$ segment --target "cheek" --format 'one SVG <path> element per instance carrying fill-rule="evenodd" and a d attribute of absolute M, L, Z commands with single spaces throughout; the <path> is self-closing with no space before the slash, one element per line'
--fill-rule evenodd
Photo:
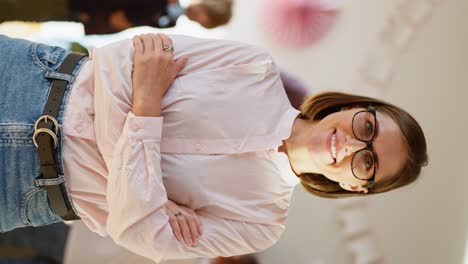
<path fill-rule="evenodd" d="M 361 185 L 365 183 L 365 182 L 358 179 L 353 176 L 351 169 L 351 162 L 349 158 L 348 158 L 344 160 L 338 165 L 332 165 L 324 166 L 323 171 L 326 173 L 323 173 L 327 178 L 333 181 L 352 185 Z"/>
<path fill-rule="evenodd" d="M 326 123 L 327 127 L 332 127 L 345 132 L 348 133 L 353 130 L 352 129 L 352 121 L 353 113 L 345 112 L 339 112 L 332 115 L 326 116 L 329 117 Z"/>
<path fill-rule="evenodd" d="M 341 182 L 345 183 L 349 182 L 350 171 L 349 170 L 349 165 L 345 165 L 345 162 L 343 162 L 339 165 L 331 165 L 323 164 L 322 162 L 322 170 L 324 175 L 329 179 L 336 182 Z"/>

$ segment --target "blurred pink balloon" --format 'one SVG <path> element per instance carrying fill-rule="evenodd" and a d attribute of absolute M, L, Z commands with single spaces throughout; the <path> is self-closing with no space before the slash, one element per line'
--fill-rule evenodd
<path fill-rule="evenodd" d="M 337 3 L 338 0 L 264 0 L 260 16 L 262 28 L 275 40 L 285 45 L 294 46 L 305 46 L 313 43 L 323 37 L 333 24 L 336 18 L 338 6 Z"/>

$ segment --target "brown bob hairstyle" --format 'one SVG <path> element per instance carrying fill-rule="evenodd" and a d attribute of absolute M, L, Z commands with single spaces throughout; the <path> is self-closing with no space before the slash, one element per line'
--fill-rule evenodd
<path fill-rule="evenodd" d="M 350 108 L 361 107 L 366 108 L 370 105 L 373 105 L 377 111 L 384 113 L 391 117 L 400 128 L 402 136 L 407 148 L 407 157 L 406 162 L 402 168 L 397 174 L 397 177 L 391 177 L 387 180 L 382 182 L 378 181 L 370 188 L 367 194 L 348 191 L 341 188 L 338 183 L 330 180 L 320 174 L 308 173 L 298 175 L 302 185 L 306 191 L 314 195 L 326 198 L 334 198 L 353 197 L 386 192 L 401 187 L 405 186 L 415 181 L 419 176 L 422 166 L 427 165 L 428 161 L 426 142 L 424 134 L 421 128 L 417 122 L 410 114 L 398 107 L 380 100 L 363 96 L 352 95 L 338 92 L 326 92 L 307 98 L 300 107 L 302 119 L 311 120 L 319 120 L 332 113 L 340 111 L 344 107 Z"/>

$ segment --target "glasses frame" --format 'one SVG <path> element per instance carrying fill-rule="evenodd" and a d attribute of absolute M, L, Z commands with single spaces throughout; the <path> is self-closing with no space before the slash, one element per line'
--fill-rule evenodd
<path fill-rule="evenodd" d="M 355 159 L 356 154 L 357 154 L 362 151 L 371 151 L 374 163 L 375 165 L 376 158 L 373 147 L 373 142 L 377 134 L 377 126 L 376 109 L 373 105 L 369 105 L 367 110 L 363 110 L 356 113 L 354 115 L 352 119 L 352 130 L 353 134 L 356 139 L 365 143 L 366 143 L 366 147 L 363 148 L 355 152 L 354 153 L 352 157 L 351 164 L 351 170 L 354 177 L 360 180 L 368 181 L 367 182 L 367 187 L 370 188 L 375 184 L 375 175 L 376 171 L 374 166 L 374 168 L 373 175 L 368 179 L 362 179 L 357 176 L 354 172 L 353 168 L 353 164 Z M 372 138 L 369 140 L 364 140 L 358 137 L 355 132 L 354 127 L 354 122 L 355 118 L 359 113 L 363 113 L 364 112 L 368 112 L 372 114 L 374 118 L 374 132 Z"/>

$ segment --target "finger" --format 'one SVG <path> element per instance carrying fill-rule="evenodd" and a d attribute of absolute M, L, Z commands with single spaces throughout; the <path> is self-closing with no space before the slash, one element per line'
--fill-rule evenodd
<path fill-rule="evenodd" d="M 158 34 L 162 41 L 163 48 L 169 46 L 173 47 L 173 43 L 171 39 L 166 35 L 161 33 Z M 165 55 L 173 57 L 173 52 L 168 51 L 164 53 L 167 54 Z"/>
<path fill-rule="evenodd" d="M 161 38 L 160 38 L 159 34 L 152 34 L 151 36 L 153 40 L 155 51 L 163 52 L 163 43 Z"/>
<path fill-rule="evenodd" d="M 175 74 L 176 76 L 184 69 L 188 62 L 188 57 L 181 57 L 175 61 Z"/>
<path fill-rule="evenodd" d="M 152 38 L 149 34 L 145 34 L 141 36 L 143 37 L 142 38 L 144 47 L 144 54 L 149 54 L 154 51 L 153 39 Z"/>
<path fill-rule="evenodd" d="M 198 232 L 200 236 L 203 234 L 203 229 L 201 221 L 199 216 L 194 212 L 193 211 L 194 218 L 197 225 Z"/>
<path fill-rule="evenodd" d="M 181 226 L 182 235 L 184 239 L 187 246 L 191 246 L 192 244 L 192 240 L 190 231 L 186 219 L 184 215 L 178 215 L 177 218 L 180 228 Z"/>
<path fill-rule="evenodd" d="M 198 242 L 199 235 L 198 231 L 197 224 L 194 218 L 196 218 L 191 214 L 187 214 L 186 217 L 190 230 L 190 231 L 192 238 L 192 245 L 195 246 Z"/>
<path fill-rule="evenodd" d="M 166 212 L 169 218 L 169 223 L 173 232 L 174 235 L 178 241 L 181 241 L 183 237 L 182 236 L 178 221 L 174 214 L 169 210 L 166 210 Z"/>
<path fill-rule="evenodd" d="M 90 46 L 88 49 L 88 58 L 89 56 L 88 60 L 90 61 L 92 60 L 94 56 L 95 48 L 94 46 Z"/>
<path fill-rule="evenodd" d="M 144 49 L 143 46 L 141 39 L 139 36 L 135 36 L 132 38 L 133 46 L 134 44 L 135 53 L 138 54 L 142 54 Z"/>
<path fill-rule="evenodd" d="M 194 224 L 194 229 L 196 232 L 198 237 L 201 236 L 201 223 L 198 216 L 194 210 L 192 209 L 187 209 L 187 213 L 189 213 L 191 217 L 192 221 Z"/>
<path fill-rule="evenodd" d="M 168 45 L 173 46 L 173 42 L 172 39 L 170 39 L 167 35 L 160 33 L 158 34 L 162 41 L 163 45 Z"/>

